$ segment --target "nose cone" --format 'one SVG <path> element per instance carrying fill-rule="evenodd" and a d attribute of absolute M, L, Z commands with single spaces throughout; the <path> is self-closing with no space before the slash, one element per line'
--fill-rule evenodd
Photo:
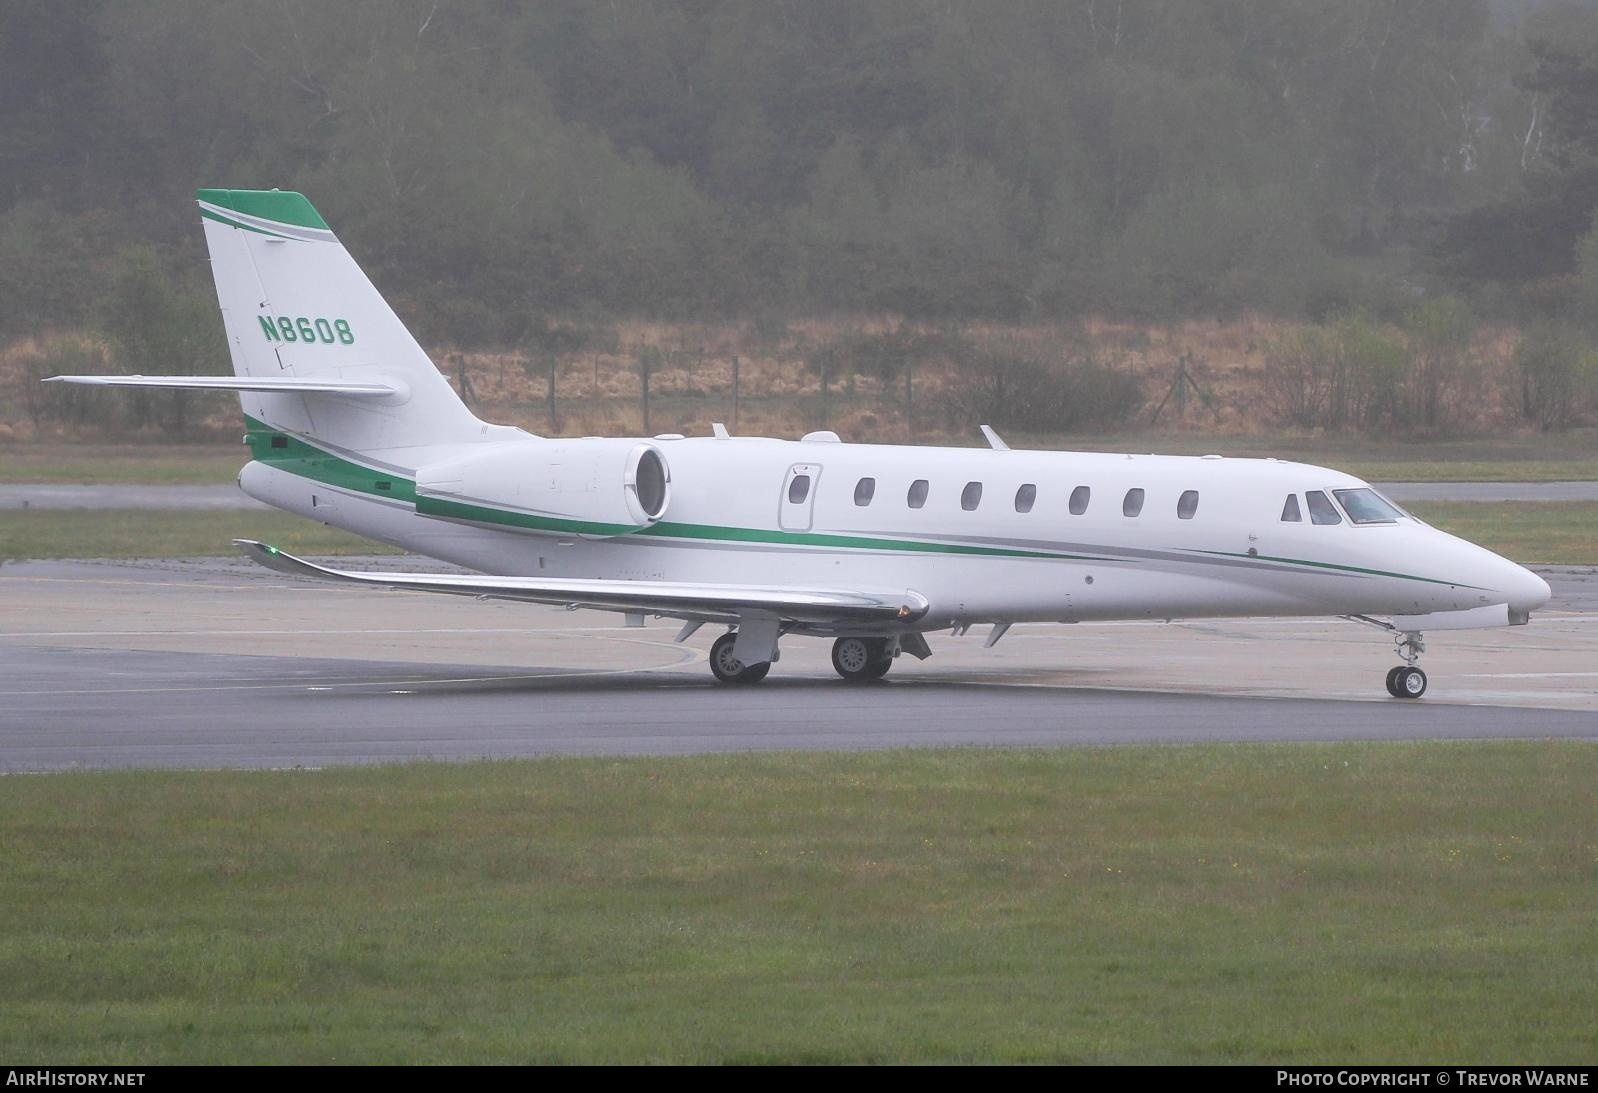
<path fill-rule="evenodd" d="M 1551 588 L 1544 579 L 1527 569 L 1516 564 L 1505 562 L 1505 573 L 1497 584 L 1513 613 L 1523 613 L 1538 609 L 1545 605 L 1551 597 Z"/>

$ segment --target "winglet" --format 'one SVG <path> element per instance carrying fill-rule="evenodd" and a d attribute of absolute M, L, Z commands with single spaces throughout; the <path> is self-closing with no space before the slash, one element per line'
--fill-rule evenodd
<path fill-rule="evenodd" d="M 274 546 L 253 540 L 243 539 L 233 539 L 233 544 L 252 560 L 266 568 L 292 576 L 326 579 L 348 579 L 336 571 L 326 569 L 287 553 Z"/>

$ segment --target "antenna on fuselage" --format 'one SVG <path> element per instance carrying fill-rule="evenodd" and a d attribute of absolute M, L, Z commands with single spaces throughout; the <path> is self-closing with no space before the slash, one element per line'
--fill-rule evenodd
<path fill-rule="evenodd" d="M 712 425 L 713 436 L 717 438 L 729 438 L 731 435 L 724 423 L 718 422 L 714 422 Z"/>

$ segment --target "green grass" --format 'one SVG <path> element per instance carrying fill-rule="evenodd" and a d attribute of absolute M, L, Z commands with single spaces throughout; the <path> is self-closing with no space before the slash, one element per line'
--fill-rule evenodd
<path fill-rule="evenodd" d="M 36 483 L 47 484 L 132 484 L 187 485 L 226 484 L 233 481 L 250 456 L 241 443 L 177 445 L 165 444 L 79 444 L 56 442 L 0 445 L 0 484 Z"/>
<path fill-rule="evenodd" d="M 1165 454 L 1217 454 L 1252 457 L 1273 456 L 1342 470 L 1372 481 L 1551 481 L 1598 479 L 1598 431 L 1583 429 L 1560 434 L 1499 435 L 1424 442 L 1403 442 L 1356 435 L 1343 436 L 1281 432 L 1215 436 L 1192 432 L 1172 433 L 1134 432 L 1082 437 L 1005 437 L 1013 445 L 1100 451 L 1155 452 Z"/>
<path fill-rule="evenodd" d="M 0 560 L 66 558 L 170 557 L 232 554 L 232 538 L 255 538 L 297 553 L 320 554 L 365 554 L 398 553 L 392 547 L 276 510 L 0 510 Z"/>
<path fill-rule="evenodd" d="M 1426 522 L 1522 563 L 1598 564 L 1598 505 L 1584 502 L 1463 502 L 1419 501 L 1405 503 L 1405 507 Z"/>
<path fill-rule="evenodd" d="M 513 762 L 280 772 L 129 772 L 6 778 L 0 802 L 0 1042 L 14 1063 L 643 1061 L 728 1062 L 1046 1061 L 1590 1063 L 1598 1059 L 1598 931 L 1591 927 L 1598 858 L 1591 788 L 1598 776 L 1598 749 L 1584 742 L 1233 746 L 1146 749 L 984 750 Z"/>
<path fill-rule="evenodd" d="M 1417 482 L 1531 482 L 1586 481 L 1598 479 L 1598 460 L 1589 459 L 1555 460 L 1530 460 L 1522 462 L 1480 461 L 1455 462 L 1424 460 L 1382 462 L 1357 457 L 1345 459 L 1329 454 L 1318 463 L 1337 468 L 1370 481 Z"/>

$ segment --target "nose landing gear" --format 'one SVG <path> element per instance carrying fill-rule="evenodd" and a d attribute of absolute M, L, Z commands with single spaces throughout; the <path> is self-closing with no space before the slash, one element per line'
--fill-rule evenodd
<path fill-rule="evenodd" d="M 1427 677 L 1423 670 L 1416 666 L 1416 662 L 1425 648 L 1422 634 L 1417 631 L 1408 631 L 1394 638 L 1397 652 L 1407 664 L 1394 667 L 1386 675 L 1386 685 L 1388 693 L 1395 698 L 1413 699 L 1421 697 L 1427 689 Z"/>

